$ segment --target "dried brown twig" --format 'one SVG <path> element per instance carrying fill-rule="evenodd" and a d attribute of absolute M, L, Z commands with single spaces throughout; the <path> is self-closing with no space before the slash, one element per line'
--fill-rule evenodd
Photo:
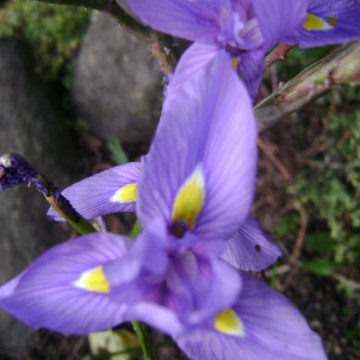
<path fill-rule="evenodd" d="M 255 112 L 258 123 L 259 129 L 261 131 L 276 123 L 282 118 L 299 109 L 307 103 L 340 84 L 355 85 L 360 85 L 360 43 L 352 43 L 354 44 L 340 46 L 327 56 L 307 68 L 279 89 L 255 106 Z"/>

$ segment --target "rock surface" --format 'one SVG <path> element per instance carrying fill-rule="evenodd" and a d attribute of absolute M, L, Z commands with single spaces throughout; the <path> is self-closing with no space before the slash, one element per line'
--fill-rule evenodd
<path fill-rule="evenodd" d="M 25 156 L 32 165 L 44 173 L 60 187 L 71 184 L 70 174 L 74 174 L 76 170 L 72 160 L 76 159 L 74 142 L 64 126 L 64 119 L 55 101 L 50 98 L 52 93 L 40 80 L 33 71 L 33 66 L 30 53 L 22 43 L 11 39 L 0 39 L 0 154 L 11 152 L 16 152 Z M 4 283 L 24 269 L 48 247 L 58 242 L 65 240 L 68 236 L 58 224 L 50 222 L 46 217 L 47 203 L 35 189 L 23 187 L 0 192 L 0 284 Z M 25 359 L 24 351 L 34 340 L 34 333 L 7 314 L 0 310 L 0 359 Z"/>
<path fill-rule="evenodd" d="M 73 89 L 73 94 L 79 114 L 89 125 L 91 131 L 106 140 L 118 137 L 124 145 L 145 141 L 150 139 L 158 121 L 161 108 L 162 96 L 162 74 L 156 60 L 151 58 L 151 55 L 146 46 L 119 26 L 115 20 L 108 15 L 98 14 L 95 22 L 91 25 L 82 45 L 76 64 Z"/>

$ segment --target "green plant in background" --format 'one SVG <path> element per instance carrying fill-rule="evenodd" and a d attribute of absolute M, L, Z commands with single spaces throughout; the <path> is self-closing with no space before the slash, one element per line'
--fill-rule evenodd
<path fill-rule="evenodd" d="M 13 0 L 0 9 L 0 37 L 20 37 L 25 39 L 34 50 L 36 62 L 36 69 L 46 80 L 56 80 L 60 78 L 67 80 L 65 76 L 71 69 L 70 61 L 73 57 L 88 26 L 90 21 L 91 11 L 72 7 L 51 5 L 33 1 Z"/>
<path fill-rule="evenodd" d="M 359 90 L 347 89 L 343 95 L 339 92 L 333 94 L 337 111 L 328 120 L 324 122 L 322 136 L 326 147 L 305 161 L 305 165 L 297 177 L 294 186 L 287 189 L 294 197 L 294 202 L 299 202 L 307 212 L 308 225 L 305 240 L 306 247 L 313 252 L 314 257 L 303 265 L 303 267 L 320 275 L 331 275 L 337 267 L 356 263 L 360 261 L 360 117 L 360 110 L 351 113 L 351 102 L 360 96 Z M 294 213 L 289 213 L 280 220 L 275 229 L 277 236 L 284 239 L 290 233 L 293 238 L 300 224 L 300 217 Z M 330 94 L 317 101 L 328 111 L 330 104 Z"/>

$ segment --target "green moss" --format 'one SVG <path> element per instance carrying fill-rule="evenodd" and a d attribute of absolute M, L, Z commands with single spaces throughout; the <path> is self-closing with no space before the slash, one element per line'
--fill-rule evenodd
<path fill-rule="evenodd" d="M 33 1 L 13 0 L 0 10 L 0 37 L 21 37 L 26 39 L 26 40 L 34 50 L 36 61 L 37 70 L 44 78 L 53 80 L 59 78 L 66 70 L 65 68 L 68 61 L 73 57 L 88 26 L 90 21 L 91 12 L 85 9 L 65 6 L 53 5 Z"/>

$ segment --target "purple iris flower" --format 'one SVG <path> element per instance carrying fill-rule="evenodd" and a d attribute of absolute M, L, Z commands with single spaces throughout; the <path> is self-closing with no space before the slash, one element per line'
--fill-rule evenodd
<path fill-rule="evenodd" d="M 279 42 L 286 42 L 296 29 L 303 24 L 306 18 L 306 0 L 153 0 L 128 0 L 129 4 L 134 13 L 144 22 L 156 29 L 187 40 L 194 41 L 193 45 L 184 53 L 181 60 L 183 67 L 198 67 L 220 53 L 223 48 L 231 55 L 233 66 L 235 65 L 240 76 L 245 82 L 251 97 L 255 98 L 264 70 L 264 54 Z"/>
<path fill-rule="evenodd" d="M 248 230 L 257 225 L 248 216 L 253 197 L 256 168 L 256 125 L 247 92 L 231 67 L 228 54 L 224 51 L 177 90 L 177 96 L 167 97 L 162 116 L 153 143 L 139 178 L 135 164 L 109 170 L 106 175 L 122 171 L 120 188 L 107 192 L 113 184 L 98 177 L 107 190 L 99 194 L 94 179 L 83 182 L 90 196 L 91 192 L 129 203 L 134 201 L 134 188 L 137 187 L 136 207 L 138 217 L 144 230 L 135 241 L 125 237 L 109 233 L 95 233 L 80 237 L 50 249 L 36 260 L 29 268 L 0 288 L 0 306 L 33 328 L 47 328 L 66 333 L 85 334 L 106 329 L 130 320 L 140 320 L 169 334 L 192 359 L 238 359 L 240 354 L 245 359 L 261 360 L 270 356 L 281 360 L 296 359 L 326 359 L 319 337 L 310 330 L 302 317 L 287 300 L 257 280 L 240 272 L 219 257 L 226 247 L 228 237 L 232 236 L 244 222 L 249 222 Z"/>
<path fill-rule="evenodd" d="M 356 0 L 307 0 L 307 18 L 304 24 L 298 28 L 294 35 L 292 36 L 292 40 L 297 43 L 303 48 L 348 42 L 357 41 L 360 39 L 360 3 Z"/>

